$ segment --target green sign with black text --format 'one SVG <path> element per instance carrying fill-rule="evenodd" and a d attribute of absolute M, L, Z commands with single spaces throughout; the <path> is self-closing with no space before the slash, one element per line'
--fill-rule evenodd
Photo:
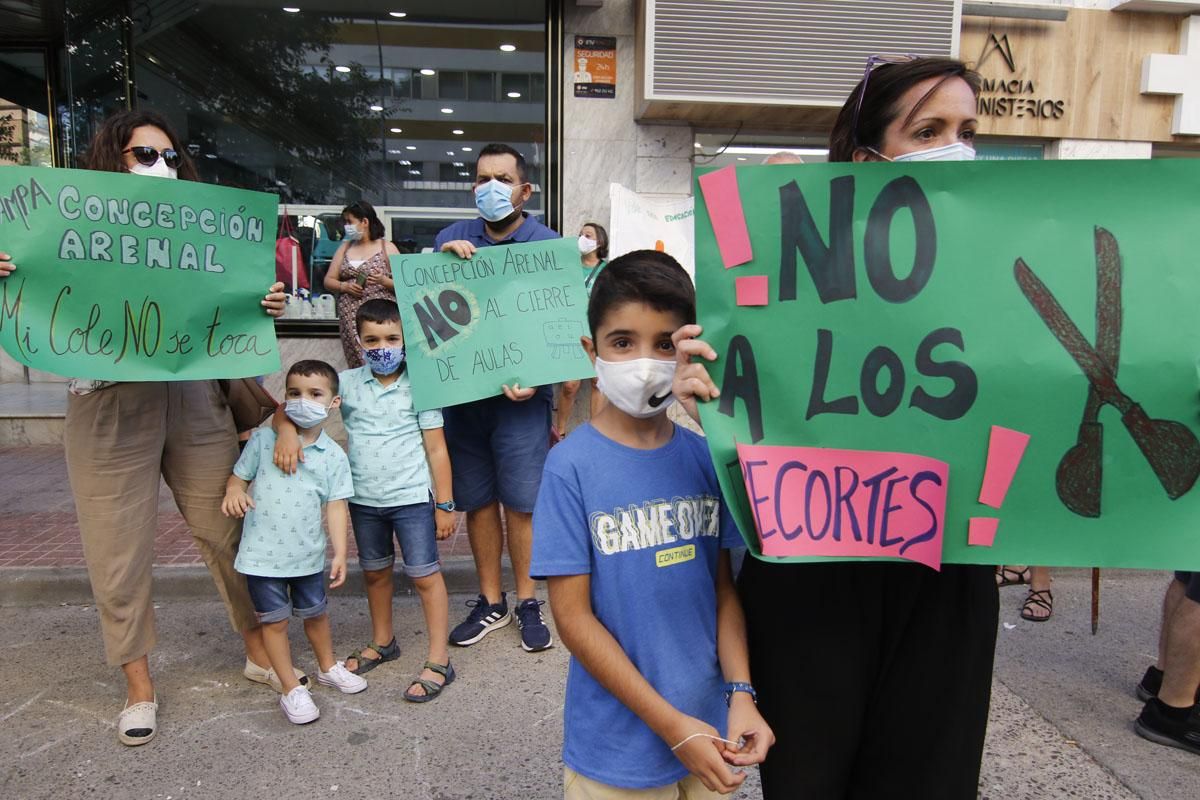
<path fill-rule="evenodd" d="M 416 408 L 421 410 L 449 406 L 502 394 L 504 385 L 526 388 L 594 375 L 591 365 L 579 341 L 587 332 L 587 296 L 575 240 L 554 239 L 520 244 L 495 246 L 478 249 L 471 259 L 464 260 L 448 253 L 391 256 L 391 269 L 404 330 L 407 360 Z"/>
<path fill-rule="evenodd" d="M 272 282 L 276 196 L 191 182 L 80 170 L 8 167 L 0 169 L 0 250 L 9 253 L 18 269 L 1 281 L 0 346 L 27 366 L 66 376 L 121 381 L 231 378 L 263 375 L 280 369 L 273 324 L 259 303 Z"/>
<path fill-rule="evenodd" d="M 700 409 L 724 492 L 754 553 L 785 559 L 878 557 L 910 559 L 936 567 L 943 562 L 1200 569 L 1200 396 L 1200 160 L 1149 161 L 778 165 L 707 171 L 697 176 L 696 273 L 700 322 L 719 359 L 707 367 L 722 394 Z"/>

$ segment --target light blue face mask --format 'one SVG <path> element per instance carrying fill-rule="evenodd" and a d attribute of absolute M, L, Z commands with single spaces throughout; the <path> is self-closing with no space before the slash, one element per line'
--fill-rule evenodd
<path fill-rule="evenodd" d="M 364 359 L 374 374 L 387 376 L 397 372 L 405 362 L 405 347 L 385 347 L 373 349 L 363 349 Z"/>
<path fill-rule="evenodd" d="M 512 200 L 514 191 L 524 184 L 510 185 L 506 184 L 496 179 L 493 179 L 475 188 L 475 199 L 477 208 L 481 216 L 489 222 L 498 222 L 513 214 L 515 210 Z"/>
<path fill-rule="evenodd" d="M 326 420 L 328 413 L 328 407 L 318 402 L 305 398 L 294 398 L 286 400 L 285 407 L 285 413 L 292 422 L 302 429 L 312 428 Z"/>
<path fill-rule="evenodd" d="M 898 156 L 891 160 L 895 162 L 953 161 L 973 161 L 975 157 L 975 150 L 965 143 L 960 141 L 945 146 L 915 151 Z"/>
<path fill-rule="evenodd" d="M 362 234 L 357 226 L 348 223 L 343 225 L 344 238 L 349 241 L 356 241 L 362 238 Z"/>

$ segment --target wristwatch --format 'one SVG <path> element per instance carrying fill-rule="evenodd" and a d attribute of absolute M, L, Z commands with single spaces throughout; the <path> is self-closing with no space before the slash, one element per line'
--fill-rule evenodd
<path fill-rule="evenodd" d="M 740 682 L 730 682 L 723 685 L 725 699 L 728 706 L 731 702 L 733 694 L 737 692 L 743 692 L 749 694 L 754 702 L 757 703 L 757 695 L 755 690 L 750 683 Z"/>
<path fill-rule="evenodd" d="M 435 508 L 442 511 L 451 512 L 456 510 L 456 502 L 452 499 L 442 503 L 435 503 Z"/>

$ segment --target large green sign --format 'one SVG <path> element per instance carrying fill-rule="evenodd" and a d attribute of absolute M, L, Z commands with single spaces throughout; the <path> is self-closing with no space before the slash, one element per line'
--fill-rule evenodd
<path fill-rule="evenodd" d="M 700 322 L 719 359 L 708 368 L 722 395 L 700 411 L 721 483 L 753 552 L 778 559 L 889 557 L 920 561 L 1200 569 L 1200 441 L 1197 436 L 1200 336 L 1200 161 L 1162 161 L 781 165 L 707 171 L 697 179 L 696 270 Z"/>
<path fill-rule="evenodd" d="M 0 251 L 8 252 L 19 269 L 0 283 L 0 346 L 27 366 L 67 376 L 111 380 L 173 380 L 246 377 L 271 373 L 280 368 L 272 319 L 263 313 L 260 301 L 273 280 L 273 233 L 277 199 L 271 195 L 188 182 L 91 171 L 10 167 L 0 169 Z"/>
<path fill-rule="evenodd" d="M 553 240 L 483 248 L 466 261 L 448 253 L 391 256 L 391 267 L 404 330 L 408 365 L 412 379 L 414 403 L 418 409 L 438 408 L 502 394 L 502 385 L 531 387 L 594 375 L 579 338 L 587 333 L 587 298 L 575 240 Z"/>

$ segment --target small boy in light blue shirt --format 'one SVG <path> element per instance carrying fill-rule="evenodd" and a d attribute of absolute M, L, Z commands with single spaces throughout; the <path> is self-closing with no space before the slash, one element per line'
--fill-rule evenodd
<path fill-rule="evenodd" d="M 322 430 L 328 411 L 339 404 L 337 373 L 326 362 L 309 360 L 295 363 L 286 375 L 286 414 L 299 429 L 305 457 L 297 475 L 287 475 L 271 463 L 276 436 L 269 428 L 255 431 L 229 477 L 222 510 L 227 516 L 244 517 L 243 533 L 234 567 L 244 576 L 261 625 L 271 668 L 282 683 L 281 708 L 292 723 L 304 724 L 320 717 L 307 687 L 298 683 L 293 670 L 287 630 L 289 615 L 300 617 L 319 664 L 318 682 L 351 694 L 367 689 L 366 681 L 334 660 L 323 575 L 326 545 L 322 522 L 322 505 L 326 508 L 334 555 L 330 570 L 331 589 L 344 583 L 347 557 L 347 499 L 354 494 L 349 464 L 343 450 Z M 253 497 L 246 492 L 253 482 Z"/>
<path fill-rule="evenodd" d="M 382 298 L 366 301 L 357 311 L 356 326 L 366 365 L 340 373 L 342 418 L 349 437 L 349 453 L 355 493 L 348 506 L 366 586 L 373 631 L 372 641 L 346 658 L 346 666 L 358 676 L 400 656 L 400 649 L 393 632 L 392 608 L 395 543 L 399 542 L 405 571 L 420 597 L 430 638 L 428 656 L 422 671 L 402 694 L 407 701 L 421 703 L 434 699 L 456 677 L 448 656 L 448 596 L 441 570 L 436 541 L 449 537 L 456 527 L 450 462 L 442 429 L 442 414 L 436 410 L 416 412 L 405 366 L 404 337 L 396 303 Z M 278 419 L 277 463 L 287 464 L 296 451 L 291 426 Z"/>

